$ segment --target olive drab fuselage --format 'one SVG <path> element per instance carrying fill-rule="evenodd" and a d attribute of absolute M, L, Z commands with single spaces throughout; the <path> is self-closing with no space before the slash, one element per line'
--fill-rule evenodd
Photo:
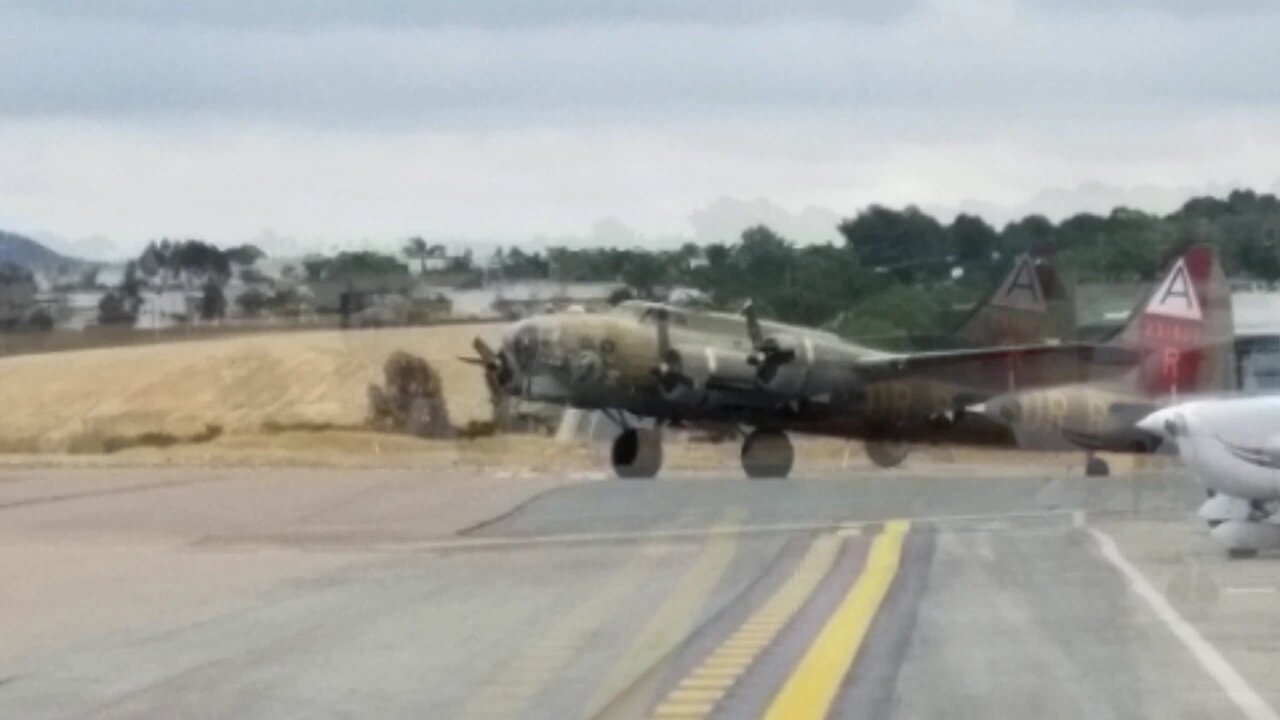
<path fill-rule="evenodd" d="M 689 311 L 648 303 L 627 303 L 609 312 L 547 314 L 519 322 L 507 339 L 526 338 L 511 348 L 518 362 L 557 379 L 539 399 L 559 401 L 583 409 L 614 409 L 669 421 L 726 421 L 842 436 L 860 436 L 928 429 L 935 418 L 957 412 L 976 397 L 1006 390 L 1008 368 L 990 363 L 961 372 L 916 373 L 884 379 L 858 371 L 858 362 L 891 358 L 892 354 L 848 342 L 828 332 L 762 321 L 762 333 L 791 349 L 795 356 L 762 382 L 758 365 L 752 362 L 753 345 L 744 318 L 722 313 Z M 680 368 L 680 382 L 663 383 L 660 370 L 674 363 Z M 538 388 L 526 388 L 526 394 L 536 395 Z"/>

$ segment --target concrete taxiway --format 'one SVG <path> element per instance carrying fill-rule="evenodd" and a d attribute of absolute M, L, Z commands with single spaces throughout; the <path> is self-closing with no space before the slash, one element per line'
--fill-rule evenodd
<path fill-rule="evenodd" d="M 684 475 L 648 482 L 391 470 L 14 470 L 0 480 L 0 717 L 603 717 L 1276 717 L 1280 687 L 1274 668 L 1277 557 L 1229 561 L 1190 517 L 1198 497 L 1177 471 L 1085 480 L 1060 471 L 933 467 L 750 483 L 733 473 Z"/>

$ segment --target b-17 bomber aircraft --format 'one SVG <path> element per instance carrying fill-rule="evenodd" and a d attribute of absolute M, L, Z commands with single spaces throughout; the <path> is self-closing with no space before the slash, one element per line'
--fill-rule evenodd
<path fill-rule="evenodd" d="M 1161 449 L 1162 437 L 1142 429 L 1137 422 L 1159 408 L 1192 395 L 1234 390 L 1233 321 L 1229 288 L 1215 252 L 1209 246 L 1193 246 L 1169 264 L 1166 273 L 1131 314 L 1125 325 L 1106 343 L 1114 348 L 1131 350 L 1142 358 L 1129 372 L 1104 378 L 1091 376 L 1063 386 L 1025 389 L 995 397 L 972 409 L 1011 427 L 1020 447 L 1035 449 L 1080 448 L 1090 453 L 1086 468 L 1088 475 L 1108 475 L 1109 467 L 1094 451 L 1148 453 Z"/>
<path fill-rule="evenodd" d="M 1079 343 L 998 344 L 1031 336 L 1042 340 L 1061 304 L 1060 284 L 1046 297 L 1044 278 L 1051 276 L 1024 257 L 1003 284 L 966 322 L 968 341 L 990 346 L 921 353 L 888 353 L 845 340 L 833 333 L 758 319 L 750 304 L 739 314 L 689 310 L 651 302 L 630 301 L 602 313 L 575 312 L 534 316 L 510 325 L 497 352 L 477 339 L 476 348 L 492 389 L 529 399 L 606 412 L 624 429 L 612 444 L 611 462 L 619 478 L 655 477 L 662 462 L 661 425 L 733 424 L 746 429 L 740 462 L 749 477 L 786 477 L 794 462 L 794 452 L 787 431 L 864 439 L 869 457 L 880 466 L 894 466 L 904 459 L 913 441 L 930 439 L 954 425 L 966 406 L 1014 388 L 1066 382 L 1078 378 L 1080 364 L 1119 372 L 1134 361 L 1131 354 Z M 628 417 L 651 418 L 653 427 L 631 427 Z"/>

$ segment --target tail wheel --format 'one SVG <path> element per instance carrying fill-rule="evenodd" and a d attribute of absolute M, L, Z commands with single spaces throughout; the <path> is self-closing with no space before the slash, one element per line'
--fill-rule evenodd
<path fill-rule="evenodd" d="M 611 463 L 617 477 L 624 479 L 650 479 L 656 476 L 662 464 L 662 452 L 661 435 L 659 431 L 650 429 L 626 429 L 616 438 L 611 449 Z"/>
<path fill-rule="evenodd" d="M 864 443 L 866 455 L 877 467 L 889 468 L 898 466 L 906 459 L 910 452 L 911 448 L 910 444 L 902 441 L 894 440 L 869 440 Z"/>
<path fill-rule="evenodd" d="M 788 476 L 794 464 L 794 449 L 787 435 L 783 432 L 771 429 L 759 429 L 752 432 L 744 441 L 740 455 L 743 469 L 749 478 L 784 478 Z"/>

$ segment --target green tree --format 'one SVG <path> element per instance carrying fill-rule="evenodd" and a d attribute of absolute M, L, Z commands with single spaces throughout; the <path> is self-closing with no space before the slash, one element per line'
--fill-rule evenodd
<path fill-rule="evenodd" d="M 953 257 L 944 229 L 937 221 L 914 206 L 898 211 L 877 205 L 873 205 L 852 219 L 844 221 L 837 227 L 850 251 L 854 253 L 862 267 L 890 273 L 901 282 L 929 281 L 947 277 Z"/>
<path fill-rule="evenodd" d="M 248 317 L 257 317 L 266 309 L 269 303 L 269 298 L 267 294 L 257 288 L 249 288 L 236 297 L 236 303 L 240 308 L 242 313 Z"/>
<path fill-rule="evenodd" d="M 1000 247 L 1003 255 L 1010 256 L 1029 252 L 1038 256 L 1048 256 L 1056 250 L 1056 226 L 1043 215 L 1033 214 L 1006 225 L 1000 234 Z"/>
<path fill-rule="evenodd" d="M 980 217 L 960 213 L 947 229 L 948 242 L 954 250 L 956 261 L 964 266 L 990 265 L 993 259 L 993 254 L 1000 250 L 1000 239 L 995 230 Z"/>
<path fill-rule="evenodd" d="M 198 309 L 201 320 L 209 321 L 224 317 L 226 313 L 226 299 L 222 286 L 212 279 L 208 279 L 202 289 L 202 293 Z"/>
<path fill-rule="evenodd" d="M 660 258 L 653 254 L 642 252 L 634 252 L 626 265 L 621 269 L 621 281 L 636 294 L 637 298 L 654 299 L 658 287 L 665 282 L 667 270 Z"/>
<path fill-rule="evenodd" d="M 232 247 L 226 250 L 224 254 L 228 262 L 247 267 L 254 265 L 256 262 L 266 257 L 266 253 L 256 246 L 251 244 L 244 244 Z"/>
<path fill-rule="evenodd" d="M 425 240 L 419 236 L 408 238 L 402 250 L 402 254 L 407 258 L 411 260 L 418 260 L 420 265 L 420 274 L 426 274 L 426 268 L 425 261 L 429 256 L 429 249 Z"/>

